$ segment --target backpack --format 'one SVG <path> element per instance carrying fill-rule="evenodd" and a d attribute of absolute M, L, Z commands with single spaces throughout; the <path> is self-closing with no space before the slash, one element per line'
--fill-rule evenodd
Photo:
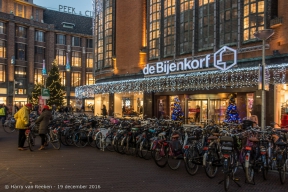
<path fill-rule="evenodd" d="M 0 108 L 0 116 L 5 116 L 5 107 L 1 107 L 3 108 Z"/>

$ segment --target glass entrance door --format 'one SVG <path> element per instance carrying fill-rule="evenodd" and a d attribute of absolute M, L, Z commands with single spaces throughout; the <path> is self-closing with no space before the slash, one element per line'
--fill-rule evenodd
<path fill-rule="evenodd" d="M 192 123 L 200 124 L 201 122 L 205 122 L 208 118 L 208 100 L 206 99 L 195 99 L 191 100 L 188 100 L 188 118 L 189 122 L 194 122 Z"/>

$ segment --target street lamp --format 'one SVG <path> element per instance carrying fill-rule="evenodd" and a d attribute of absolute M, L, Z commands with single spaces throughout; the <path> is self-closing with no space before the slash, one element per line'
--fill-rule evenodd
<path fill-rule="evenodd" d="M 266 98 L 265 91 L 265 41 L 269 38 L 274 34 L 274 31 L 271 29 L 265 29 L 258 31 L 254 33 L 254 36 L 259 39 L 262 40 L 263 45 L 262 48 L 262 74 L 259 73 L 260 77 L 262 75 L 262 82 L 261 92 L 262 96 L 261 105 L 261 129 L 264 130 L 265 128 L 266 115 L 265 112 L 266 108 L 265 103 Z"/>
<path fill-rule="evenodd" d="M 22 85 L 22 83 L 17 81 L 14 79 L 13 84 L 13 98 L 12 111 L 12 115 L 16 114 L 15 113 L 15 85 L 17 84 Z"/>

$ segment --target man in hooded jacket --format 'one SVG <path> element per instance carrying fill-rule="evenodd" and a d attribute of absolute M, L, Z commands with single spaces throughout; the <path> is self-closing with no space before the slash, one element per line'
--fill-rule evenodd
<path fill-rule="evenodd" d="M 25 150 L 27 149 L 23 147 L 25 146 L 24 145 L 26 138 L 25 132 L 29 126 L 30 122 L 29 117 L 30 112 L 32 109 L 32 104 L 30 103 L 28 103 L 20 109 L 14 116 L 16 123 L 15 128 L 18 129 L 19 129 L 18 144 L 18 150 L 22 151 Z"/>

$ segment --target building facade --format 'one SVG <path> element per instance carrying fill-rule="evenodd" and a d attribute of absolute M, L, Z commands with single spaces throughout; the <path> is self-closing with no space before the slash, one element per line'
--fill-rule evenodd
<path fill-rule="evenodd" d="M 94 0 L 95 15 L 94 24 L 94 30 L 95 62 L 94 69 L 96 84 L 91 86 L 83 86 L 76 88 L 76 95 L 79 99 L 86 98 L 95 98 L 95 113 L 101 113 L 102 104 L 108 105 L 110 110 L 121 115 L 125 115 L 125 107 L 140 113 L 141 106 L 145 115 L 158 117 L 159 111 L 171 117 L 176 97 L 180 99 L 180 103 L 185 115 L 186 122 L 195 120 L 197 106 L 200 106 L 200 117 L 201 121 L 212 119 L 219 123 L 223 121 L 229 102 L 228 96 L 232 93 L 236 95 L 237 108 L 241 118 L 248 117 L 255 114 L 261 120 L 261 92 L 258 88 L 263 51 L 266 65 L 266 80 L 269 91 L 265 91 L 266 99 L 266 125 L 272 121 L 280 122 L 282 116 L 288 112 L 287 72 L 288 40 L 287 36 L 288 16 L 285 10 L 287 2 L 283 0 L 152 0 L 130 1 L 126 0 Z M 264 42 L 256 38 L 254 34 L 265 29 L 274 29 L 274 35 Z"/>
<path fill-rule="evenodd" d="M 52 63 L 55 59 L 59 67 L 62 86 L 65 86 L 66 96 L 66 103 L 76 107 L 75 96 L 75 87 L 95 83 L 93 75 L 93 47 L 92 24 L 92 18 L 55 11 L 33 4 L 33 0 L 26 1 L 14 0 L 0 0 L 0 53 L 0 102 L 12 107 L 14 97 L 14 105 L 24 105 L 31 93 L 35 84 L 39 83 L 44 84 L 44 78 L 42 75 L 43 63 L 45 63 L 48 73 Z M 86 109 L 94 103 L 93 99 L 84 101 Z M 68 60 L 71 66 L 71 71 L 66 71 L 66 64 Z"/>

